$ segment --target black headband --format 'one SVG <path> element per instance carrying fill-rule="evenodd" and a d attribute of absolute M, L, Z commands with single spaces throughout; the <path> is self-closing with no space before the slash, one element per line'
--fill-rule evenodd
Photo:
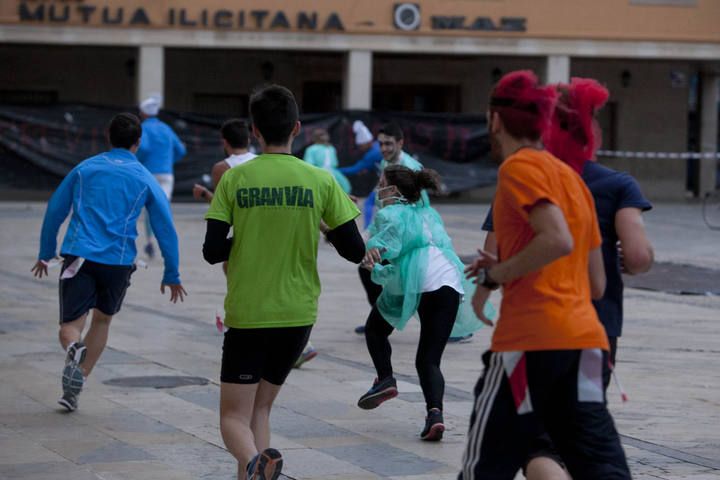
<path fill-rule="evenodd" d="M 536 104 L 532 103 L 528 104 L 519 104 L 516 99 L 509 98 L 503 97 L 492 97 L 490 101 L 490 106 L 499 107 L 504 107 L 511 108 L 537 114 L 539 112 Z"/>

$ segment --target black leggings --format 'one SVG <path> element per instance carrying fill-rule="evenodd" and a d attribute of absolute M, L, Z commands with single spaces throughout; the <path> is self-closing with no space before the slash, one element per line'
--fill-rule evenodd
<path fill-rule="evenodd" d="M 382 291 L 382 287 L 371 280 L 371 271 L 361 266 L 358 269 L 360 279 L 367 296 L 368 302 L 372 308 L 373 307 Z M 385 264 L 386 262 L 382 262 Z"/>
<path fill-rule="evenodd" d="M 420 337 L 416 357 L 416 367 L 427 408 L 443 408 L 444 379 L 440 369 L 441 358 L 454 324 L 460 302 L 460 294 L 449 286 L 444 286 L 440 289 L 422 294 L 418 310 L 421 327 Z M 382 316 L 374 305 L 366 322 L 365 335 L 367 346 L 377 372 L 378 379 L 382 380 L 393 374 L 391 362 L 392 349 L 388 338 L 394 329 Z"/>

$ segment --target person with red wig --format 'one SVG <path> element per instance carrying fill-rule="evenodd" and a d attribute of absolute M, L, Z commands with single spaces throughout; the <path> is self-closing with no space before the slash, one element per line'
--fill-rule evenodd
<path fill-rule="evenodd" d="M 652 205 L 643 195 L 637 182 L 631 175 L 608 168 L 596 162 L 595 154 L 601 143 L 601 132 L 595 117 L 597 111 L 603 107 L 609 97 L 609 91 L 595 80 L 584 78 L 572 78 L 569 85 L 560 84 L 556 88 L 560 96 L 550 128 L 543 134 L 543 142 L 548 150 L 580 173 L 593 196 L 603 241 L 602 248 L 607 284 L 604 296 L 593 302 L 599 317 L 605 328 L 609 339 L 611 364 L 615 364 L 618 338 L 622 333 L 623 311 L 623 283 L 621 273 L 632 274 L 644 273 L 650 269 L 654 260 L 653 248 L 644 228 L 642 213 L 652 209 Z M 605 381 L 605 389 L 609 381 L 609 376 Z"/>
<path fill-rule="evenodd" d="M 488 120 L 491 154 L 500 164 L 497 191 L 493 207 L 493 220 L 497 244 L 497 257 L 484 251 L 473 264 L 470 274 L 477 277 L 478 286 L 472 304 L 481 307 L 493 290 L 503 286 L 501 310 L 490 348 L 483 356 L 485 370 L 478 382 L 460 480 L 483 479 L 512 480 L 534 451 L 537 437 L 547 434 L 573 479 L 631 479 L 626 459 L 604 397 L 603 374 L 608 367 L 608 339 L 590 300 L 602 297 L 605 287 L 600 234 L 591 194 L 577 173 L 542 147 L 541 136 L 549 127 L 557 97 L 556 89 L 540 86 L 533 72 L 519 71 L 505 75 L 491 92 Z M 483 320 L 482 307 L 476 309 L 476 314 Z"/>

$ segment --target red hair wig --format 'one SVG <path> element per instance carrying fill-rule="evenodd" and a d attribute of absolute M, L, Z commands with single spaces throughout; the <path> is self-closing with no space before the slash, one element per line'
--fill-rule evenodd
<path fill-rule="evenodd" d="M 520 139 L 538 140 L 549 125 L 551 115 L 557 96 L 554 88 L 540 86 L 534 73 L 528 70 L 509 72 L 499 80 L 491 93 L 489 111 L 498 113 L 506 130 L 514 137 Z"/>
<path fill-rule="evenodd" d="M 543 141 L 548 151 L 580 173 L 588 160 L 594 159 L 595 153 L 601 143 L 601 133 L 595 119 L 595 113 L 605 104 L 609 97 L 609 93 L 606 88 L 593 79 L 579 78 L 572 78 L 570 84 L 559 84 L 555 87 L 560 96 L 553 115 L 551 125 L 545 132 L 543 136 Z"/>

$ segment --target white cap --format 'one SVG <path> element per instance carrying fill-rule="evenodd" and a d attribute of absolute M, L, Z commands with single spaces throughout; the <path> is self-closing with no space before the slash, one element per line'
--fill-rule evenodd
<path fill-rule="evenodd" d="M 140 103 L 139 108 L 142 113 L 148 116 L 156 116 L 159 112 L 162 102 L 162 96 L 159 94 L 152 94 L 147 98 Z"/>
<path fill-rule="evenodd" d="M 356 120 L 353 124 L 353 131 L 355 134 L 355 141 L 357 145 L 362 145 L 373 141 L 373 137 L 370 131 L 362 121 Z"/>

